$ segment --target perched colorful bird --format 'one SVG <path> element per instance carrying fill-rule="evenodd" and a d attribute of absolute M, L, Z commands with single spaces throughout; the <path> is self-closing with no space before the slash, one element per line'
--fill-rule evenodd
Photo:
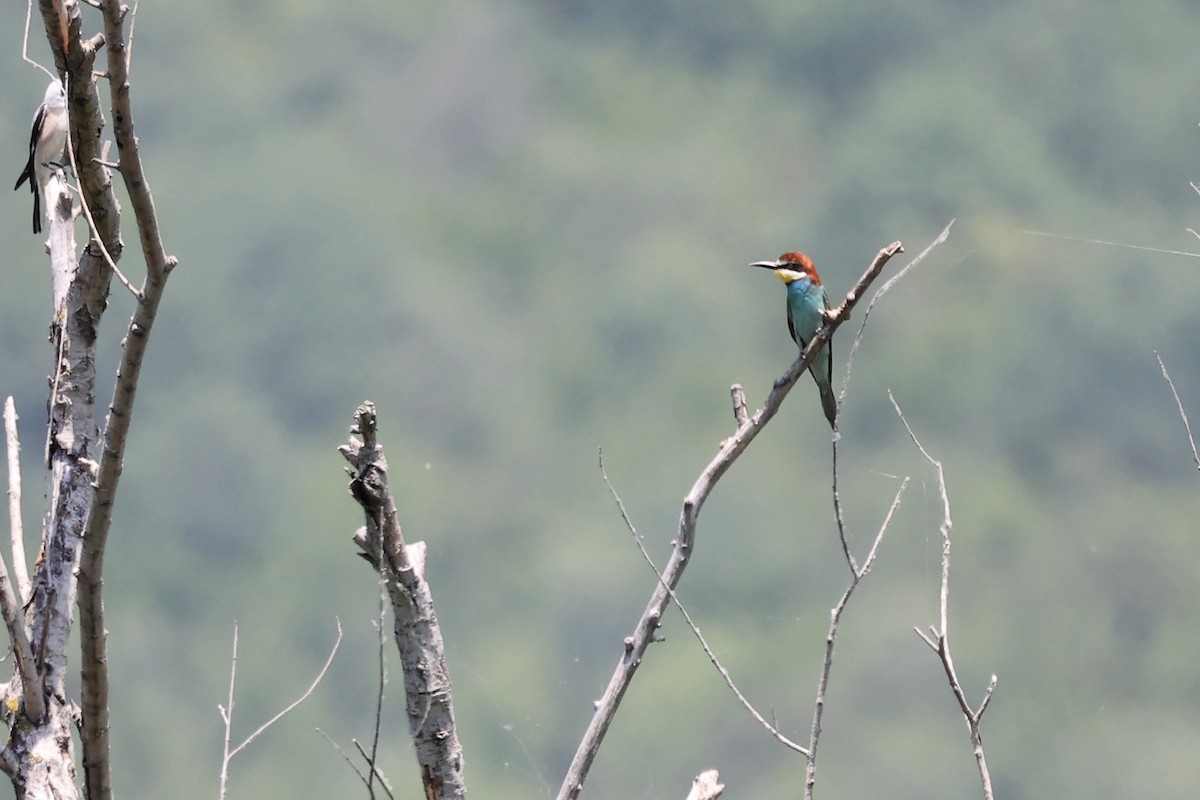
<path fill-rule="evenodd" d="M 789 332 L 802 352 L 825 321 L 825 313 L 829 307 L 827 295 L 813 261 L 803 252 L 789 252 L 781 255 L 777 261 L 755 262 L 749 266 L 771 269 L 787 286 L 787 317 Z M 835 424 L 837 405 L 831 383 L 832 363 L 832 348 L 830 344 L 816 355 L 810 366 L 810 371 L 818 387 L 824 413 L 831 426 Z"/>

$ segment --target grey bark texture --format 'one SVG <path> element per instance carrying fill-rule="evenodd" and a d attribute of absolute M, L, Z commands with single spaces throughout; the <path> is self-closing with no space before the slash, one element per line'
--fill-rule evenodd
<path fill-rule="evenodd" d="M 444 645 L 429 586 L 424 577 L 425 547 L 423 542 L 405 545 L 394 499 L 390 489 L 387 460 L 377 438 L 375 405 L 367 401 L 357 409 L 350 439 L 338 449 L 352 466 L 350 492 L 363 509 L 367 522 L 353 537 L 364 558 L 377 570 L 386 587 L 394 615 L 394 635 L 401 659 L 406 697 L 406 711 L 420 771 L 424 797 L 428 800 L 454 800 L 466 797 L 462 748 L 457 735 L 453 711 L 450 675 L 446 667 Z"/>

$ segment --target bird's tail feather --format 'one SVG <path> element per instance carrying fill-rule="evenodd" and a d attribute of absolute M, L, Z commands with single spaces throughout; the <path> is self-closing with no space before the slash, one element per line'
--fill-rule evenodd
<path fill-rule="evenodd" d="M 837 413 L 837 402 L 836 397 L 831 387 L 821 387 L 820 395 L 824 413 L 832 428 L 835 424 Z"/>

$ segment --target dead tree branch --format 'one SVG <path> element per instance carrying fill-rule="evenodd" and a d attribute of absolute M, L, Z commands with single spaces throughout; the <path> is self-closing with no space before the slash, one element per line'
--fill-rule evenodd
<path fill-rule="evenodd" d="M 46 714 L 46 708 L 22 610 L 29 587 L 29 580 L 25 570 L 20 506 L 21 490 L 19 455 L 20 450 L 16 425 L 17 417 L 12 396 L 6 399 L 4 413 L 8 458 L 10 521 L 13 545 L 14 571 L 17 577 L 17 586 L 10 580 L 4 559 L 0 556 L 0 609 L 10 640 L 16 663 L 20 692 L 28 716 L 35 720 L 42 720 Z M 18 687 L 10 685 L 10 690 Z"/>
<path fill-rule="evenodd" d="M 104 555 L 144 356 L 170 272 L 178 262 L 165 251 L 148 178 L 145 173 L 135 132 L 124 21 L 129 8 L 116 0 L 106 0 L 100 4 L 107 52 L 107 77 L 110 105 L 119 160 L 117 170 L 130 199 L 146 272 L 123 343 L 109 411 L 104 424 L 103 445 L 95 475 L 95 495 L 88 521 L 79 569 L 79 597 L 82 661 L 81 707 L 86 789 L 90 800 L 108 800 L 112 797 L 106 638 L 102 592 Z M 80 261 L 102 276 L 105 296 L 113 273 L 108 264 L 119 259 L 123 248 L 118 226 L 120 215 L 108 168 L 100 162 L 102 148 L 98 136 L 79 137 L 80 188 L 88 204 L 94 239 Z M 87 93 L 100 117 L 97 93 L 92 89 Z"/>
<path fill-rule="evenodd" d="M 31 578 L 25 620 L 36 664 L 37 688 L 47 705 L 43 720 L 33 721 L 28 707 L 8 712 L 9 735 L 0 765 L 6 768 L 21 797 L 77 797 L 72 732 L 77 722 L 81 733 L 84 791 L 91 800 L 111 800 L 107 656 L 101 590 L 104 552 L 143 358 L 168 273 L 176 262 L 163 251 L 158 224 L 134 129 L 126 41 L 122 30 L 128 8 L 116 0 L 87 3 L 100 11 L 103 34 L 83 35 L 83 5 L 76 0 L 40 0 L 38 6 L 57 75 L 65 86 L 69 136 L 66 148 L 83 208 L 87 208 L 89 243 L 79 252 L 75 242 L 74 210 L 63 169 L 54 171 L 46 188 L 50 259 L 54 302 L 51 329 L 53 362 L 46 456 L 49 490 L 38 562 Z M 124 340 L 107 420 L 101 433 L 96 414 L 96 351 L 100 323 L 108 304 L 110 284 L 123 250 L 120 232 L 121 215 L 101 134 L 106 124 L 96 80 L 106 79 L 120 161 L 116 165 L 133 207 L 147 273 L 143 287 L 134 291 L 135 309 Z M 80 612 L 81 682 L 79 706 L 69 700 L 65 687 L 67 649 L 76 606 Z M 95 63 L 101 47 L 108 47 L 106 68 L 98 70 Z"/>
<path fill-rule="evenodd" d="M 20 445 L 17 426 L 18 417 L 13 398 L 9 395 L 6 399 L 3 413 L 5 429 L 8 473 L 8 489 L 10 534 L 13 562 L 13 572 L 17 585 L 17 598 L 22 608 L 29 601 L 31 589 L 24 544 L 24 528 L 21 508 L 22 486 L 20 463 Z"/>
<path fill-rule="evenodd" d="M 694 778 L 691 790 L 685 800 L 715 800 L 721 796 L 725 788 L 724 784 L 720 783 L 719 773 L 714 768 L 701 773 Z"/>
<path fill-rule="evenodd" d="M 721 662 L 692 616 L 673 589 L 668 589 L 670 599 L 680 612 L 689 628 L 700 644 L 706 655 L 736 699 L 771 736 L 788 748 L 803 755 L 808 755 L 808 750 L 785 735 L 760 712 L 754 707 L 737 686 L 727 668 Z M 623 520 L 642 556 L 661 584 L 664 579 L 642 542 L 619 495 L 609 479 L 603 464 L 603 456 L 601 451 L 599 466 L 604 480 L 617 506 Z M 740 415 L 737 397 L 740 387 L 734 386 L 734 409 L 735 419 Z M 745 411 L 743 403 L 741 410 Z"/>
<path fill-rule="evenodd" d="M 338 449 L 351 465 L 350 493 L 363 509 L 367 523 L 353 535 L 363 557 L 378 571 L 387 588 L 394 614 L 394 635 L 401 658 L 406 696 L 406 709 L 427 800 L 457 800 L 465 797 L 462 748 L 457 735 L 452 706 L 451 680 L 445 661 L 444 645 L 429 586 L 424 577 L 425 547 L 423 541 L 405 546 L 394 498 L 390 490 L 387 460 L 377 438 L 377 422 L 374 404 L 367 401 L 357 409 L 350 439 Z"/>

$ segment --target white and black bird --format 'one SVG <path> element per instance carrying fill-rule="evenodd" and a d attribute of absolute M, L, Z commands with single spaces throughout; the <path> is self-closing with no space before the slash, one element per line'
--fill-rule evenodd
<path fill-rule="evenodd" d="M 51 81 L 46 91 L 45 96 L 34 117 L 31 132 L 28 161 L 14 187 L 15 191 L 28 179 L 34 200 L 33 217 L 33 233 L 40 233 L 42 228 L 42 195 L 52 169 L 60 167 L 67 134 L 67 119 L 64 87 L 61 82 L 56 79 Z"/>

